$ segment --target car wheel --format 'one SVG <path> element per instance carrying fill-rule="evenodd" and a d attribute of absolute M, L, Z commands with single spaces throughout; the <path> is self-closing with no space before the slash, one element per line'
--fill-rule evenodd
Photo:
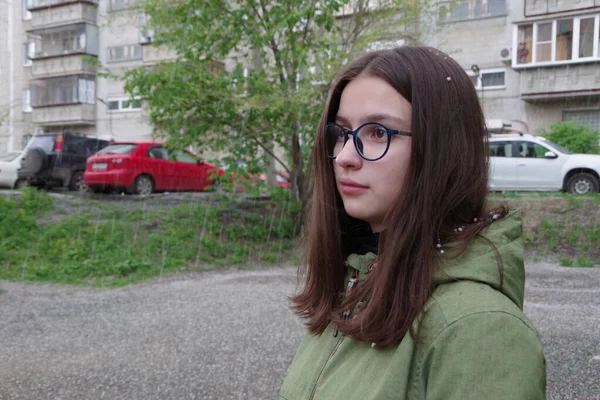
<path fill-rule="evenodd" d="M 70 190 L 80 192 L 86 192 L 90 191 L 88 186 L 85 182 L 83 176 L 83 172 L 81 171 L 77 171 L 72 175 L 70 185 Z"/>
<path fill-rule="evenodd" d="M 600 190 L 600 184 L 597 179 L 592 175 L 588 173 L 577 173 L 571 177 L 568 181 L 567 186 L 567 190 L 569 193 L 578 194 L 597 192 Z"/>
<path fill-rule="evenodd" d="M 17 180 L 14 185 L 14 189 L 21 189 L 21 188 L 30 186 L 27 180 L 23 179 L 17 179 Z"/>
<path fill-rule="evenodd" d="M 141 175 L 136 178 L 133 187 L 133 192 L 139 195 L 146 196 L 152 194 L 154 191 L 154 183 L 152 177 L 148 175 Z"/>

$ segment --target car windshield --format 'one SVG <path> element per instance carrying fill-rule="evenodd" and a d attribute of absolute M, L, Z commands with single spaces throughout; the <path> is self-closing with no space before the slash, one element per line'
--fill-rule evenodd
<path fill-rule="evenodd" d="M 47 153 L 53 152 L 56 139 L 56 136 L 34 136 L 28 145 L 28 148 L 39 148 L 43 150 Z"/>
<path fill-rule="evenodd" d="M 20 152 L 9 152 L 11 153 L 7 153 L 0 155 L 0 161 L 10 162 L 17 158 L 20 154 Z"/>
<path fill-rule="evenodd" d="M 110 145 L 104 148 L 95 154 L 98 154 L 96 155 L 107 154 L 129 154 L 138 146 L 134 144 L 113 144 L 115 145 Z"/>
<path fill-rule="evenodd" d="M 567 154 L 574 154 L 574 153 L 566 148 L 551 141 L 545 138 L 540 138 L 540 140 L 541 140 L 554 148 L 562 153 Z"/>

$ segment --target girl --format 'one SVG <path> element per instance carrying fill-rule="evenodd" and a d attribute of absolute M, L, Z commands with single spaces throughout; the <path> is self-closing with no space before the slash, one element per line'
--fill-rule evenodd
<path fill-rule="evenodd" d="M 319 125 L 313 153 L 314 175 L 308 225 L 303 288 L 293 299 L 294 309 L 305 321 L 308 331 L 299 348 L 279 394 L 284 400 L 310 399 L 391 399 L 428 400 L 503 399 L 530 400 L 545 399 L 545 363 L 539 335 L 523 313 L 524 277 L 521 217 L 503 207 L 488 208 L 488 145 L 484 117 L 473 84 L 461 67 L 446 54 L 431 48 L 405 47 L 366 54 L 347 67 L 336 81 Z"/>

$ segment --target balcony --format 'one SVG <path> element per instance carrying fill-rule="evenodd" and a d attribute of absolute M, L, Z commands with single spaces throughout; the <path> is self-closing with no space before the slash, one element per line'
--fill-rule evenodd
<path fill-rule="evenodd" d="M 565 65 L 549 68 L 539 68 L 525 69 L 521 71 L 521 98 L 526 101 L 531 102 L 550 101 L 558 99 L 564 99 L 582 97 L 588 99 L 594 97 L 600 97 L 600 63 L 593 64 Z"/>
<path fill-rule="evenodd" d="M 33 65 L 32 75 L 36 78 L 63 75 L 71 75 L 81 73 L 96 73 L 95 68 L 83 61 L 83 55 L 98 56 L 98 35 L 96 26 L 83 23 L 32 31 L 28 33 L 28 53 Z"/>
<path fill-rule="evenodd" d="M 80 125 L 96 125 L 96 107 L 92 104 L 70 104 L 68 105 L 54 106 L 50 107 L 34 108 L 32 114 L 32 122 L 41 126 L 57 126 Z"/>
<path fill-rule="evenodd" d="M 33 77 L 38 78 L 86 73 L 89 74 L 95 74 L 97 68 L 85 62 L 83 54 L 72 54 L 67 56 L 34 59 L 33 63 L 32 74 Z"/>
<path fill-rule="evenodd" d="M 31 101 L 33 112 L 32 119 L 34 123 L 44 126 L 69 125 L 95 125 L 95 76 L 82 74 L 34 80 L 30 81 Z"/>
<path fill-rule="evenodd" d="M 600 7 L 600 0 L 576 0 L 578 1 L 570 0 L 525 0 L 525 17 L 530 17 L 566 12 L 590 9 L 594 7 Z"/>
<path fill-rule="evenodd" d="M 97 1 L 91 1 L 39 0 L 29 0 L 28 7 L 32 14 L 31 25 L 32 29 L 46 28 L 50 27 L 83 22 L 87 22 L 93 24 L 97 24 Z"/>
<path fill-rule="evenodd" d="M 143 62 L 151 64 L 161 62 L 159 61 L 173 60 L 177 58 L 177 53 L 173 50 L 165 46 L 155 46 L 151 44 L 145 44 L 143 47 Z"/>

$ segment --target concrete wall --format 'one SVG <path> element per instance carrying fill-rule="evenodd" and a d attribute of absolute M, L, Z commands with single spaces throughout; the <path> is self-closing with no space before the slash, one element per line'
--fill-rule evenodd
<path fill-rule="evenodd" d="M 506 49 L 511 49 L 512 39 L 512 22 L 520 15 L 519 11 L 522 7 L 522 0 L 507 0 L 506 9 L 507 15 L 454 22 L 441 23 L 437 32 L 429 39 L 428 43 L 451 55 L 467 72 L 475 63 L 481 70 L 501 68 L 505 70 L 505 89 L 490 89 L 478 90 L 486 118 L 491 119 L 504 119 L 517 120 L 522 119 L 521 113 L 519 88 L 520 82 L 520 75 L 512 69 L 507 61 L 501 57 L 501 50 Z"/>
<path fill-rule="evenodd" d="M 529 127 L 532 133 L 538 133 L 540 129 L 546 128 L 553 123 L 563 121 L 563 111 L 578 110 L 600 110 L 600 98 L 594 97 L 584 99 L 572 100 L 566 99 L 558 101 L 548 102 L 535 102 L 529 103 L 523 102 L 523 112 L 526 117 L 525 121 Z"/>
<path fill-rule="evenodd" d="M 123 88 L 124 81 L 97 77 L 96 94 L 97 98 L 103 100 L 98 102 L 97 111 L 96 135 L 104 137 L 110 137 L 118 141 L 142 141 L 153 140 L 153 130 L 149 123 L 148 115 L 143 111 L 127 111 L 119 112 L 115 111 L 109 112 L 105 102 L 110 99 L 129 97 Z M 100 46 L 99 61 L 114 74 L 121 75 L 128 69 L 138 67 L 144 64 L 142 60 L 119 62 L 108 62 L 108 47 L 139 44 L 138 13 L 135 9 L 127 9 L 116 11 L 109 10 L 109 0 L 101 0 L 99 6 L 99 40 Z"/>

